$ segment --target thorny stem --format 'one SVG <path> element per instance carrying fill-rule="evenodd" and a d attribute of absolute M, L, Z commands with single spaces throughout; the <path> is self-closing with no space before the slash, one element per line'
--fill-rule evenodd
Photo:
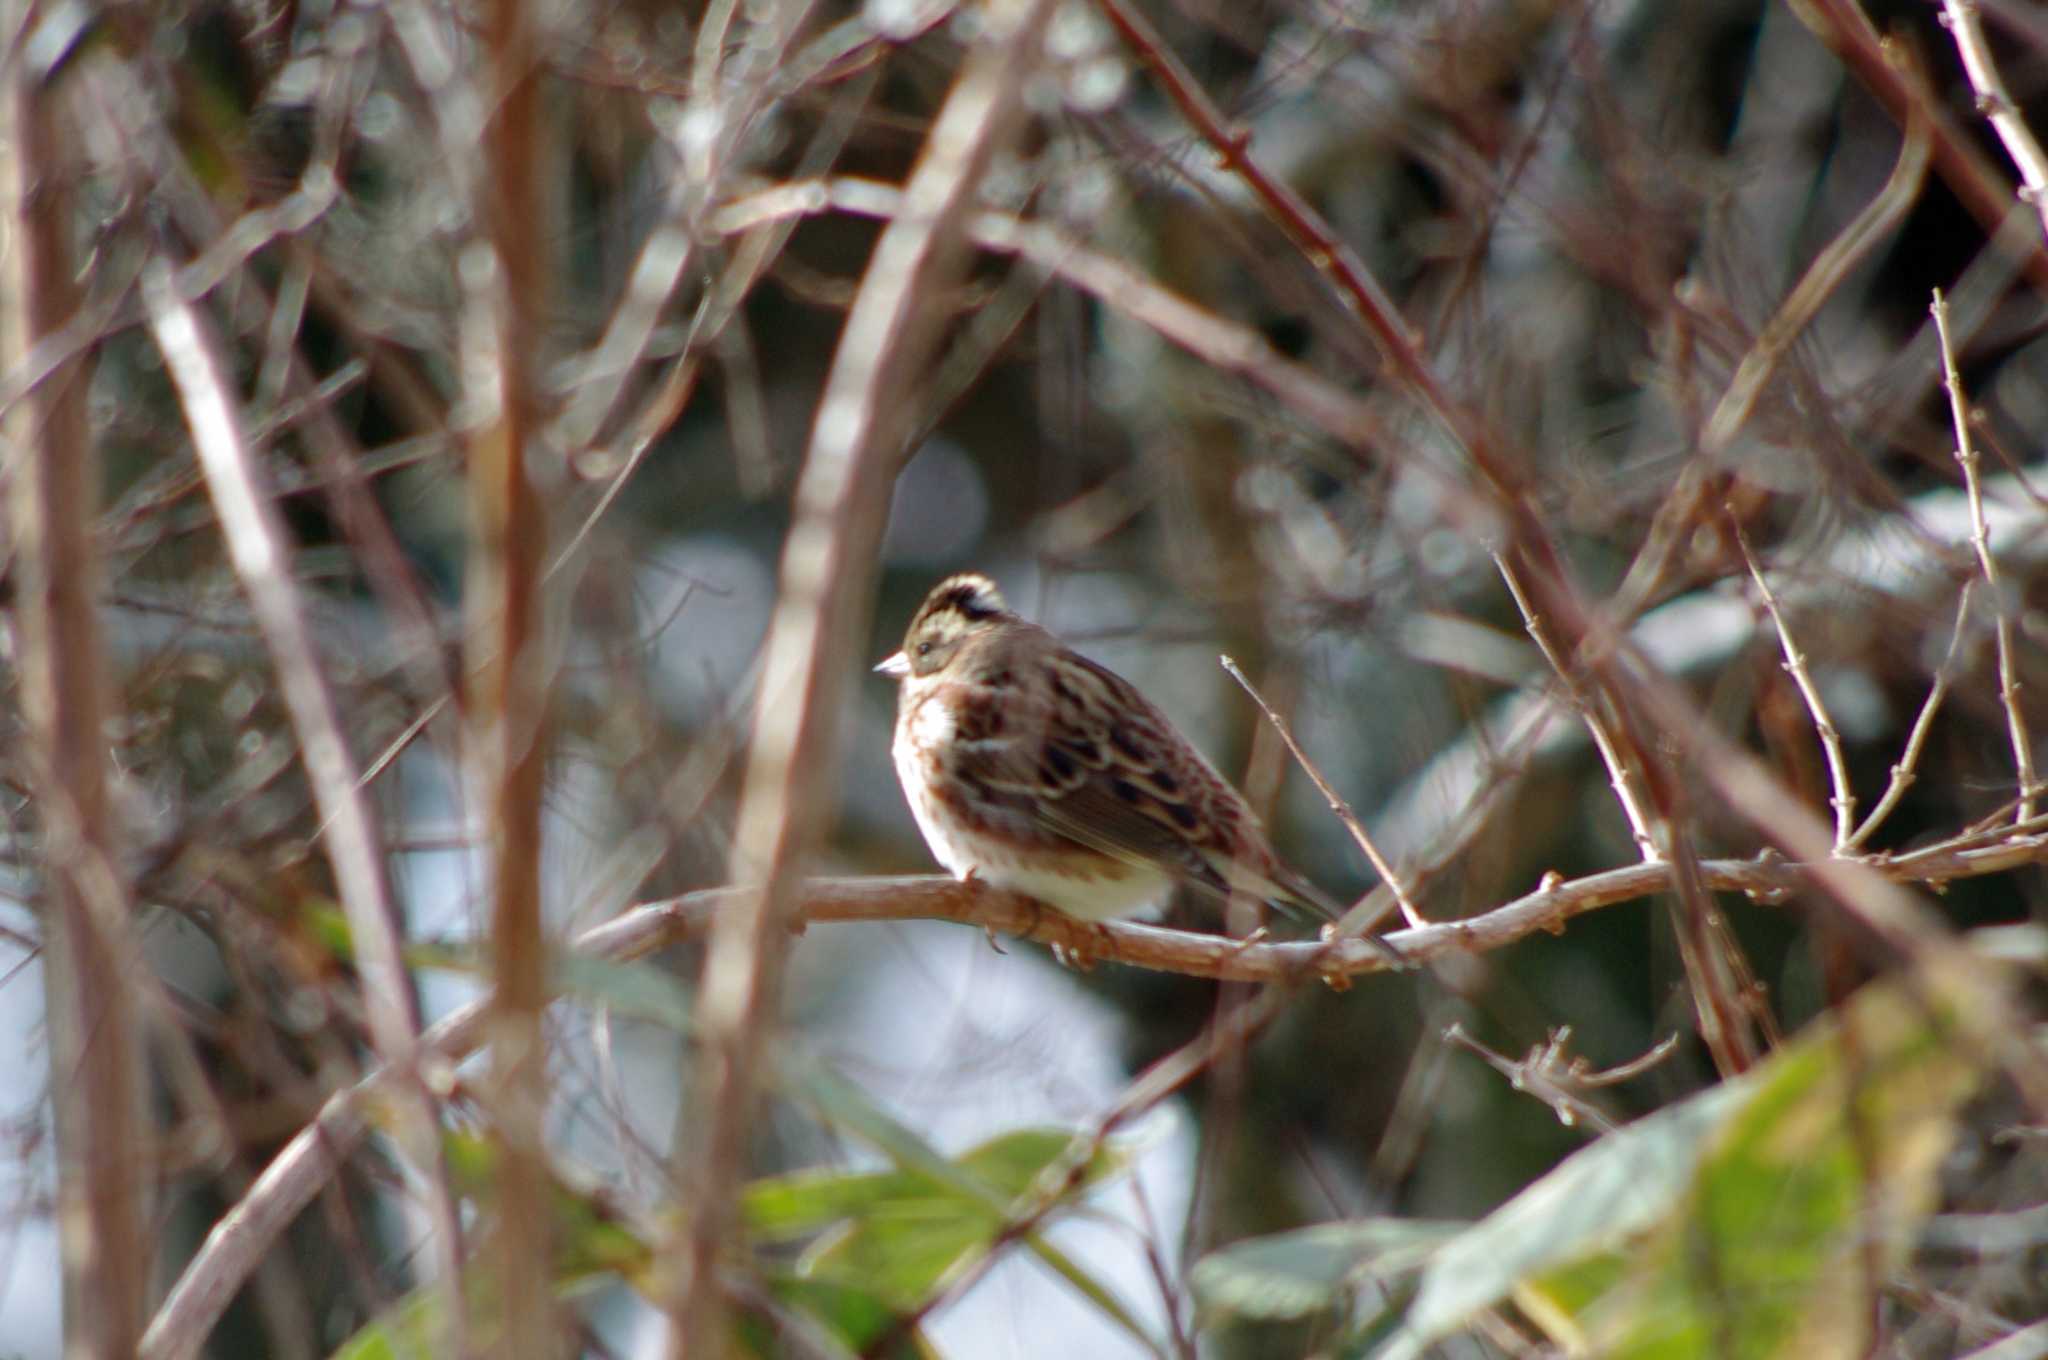
<path fill-rule="evenodd" d="M 1948 329 L 1948 307 L 1943 293 L 1936 289 L 1931 307 L 1943 360 L 1943 381 L 1948 394 L 1957 443 L 1955 456 L 1961 468 L 1970 509 L 1971 541 L 1991 598 L 2001 695 L 2007 718 L 2019 790 L 2014 821 L 2031 821 L 2038 784 L 2031 739 L 2020 705 L 2020 683 L 2015 665 L 2011 609 L 2003 596 L 1997 564 L 1990 548 L 1979 470 L 1979 457 L 1970 433 L 1970 417 Z"/>
<path fill-rule="evenodd" d="M 1916 778 L 1917 763 L 1933 720 L 1951 682 L 1965 633 L 1975 581 L 1964 581 L 1959 597 L 1956 618 L 1946 652 L 1912 727 L 1899 760 L 1891 768 L 1888 785 L 1877 803 L 1843 848 L 1855 852 L 1887 818 Z"/>
<path fill-rule="evenodd" d="M 1739 548 L 1777 632 L 1785 659 L 1785 669 L 1791 674 L 1811 714 L 1828 765 L 1833 794 L 1830 801 L 1835 813 L 1836 852 L 1846 852 L 1853 836 L 1855 802 L 1841 739 L 1775 597 L 1736 516 L 1730 511 L 1729 519 Z"/>
<path fill-rule="evenodd" d="M 1654 833 L 1635 771 L 1622 759 L 1618 746 L 1584 690 L 1569 671 L 1529 599 L 1516 571 L 1503 556 L 1493 558 L 1534 642 L 1563 685 L 1574 707 L 1578 710 L 1610 776 L 1610 781 L 1645 863 L 1660 863 L 1667 859 Z"/>

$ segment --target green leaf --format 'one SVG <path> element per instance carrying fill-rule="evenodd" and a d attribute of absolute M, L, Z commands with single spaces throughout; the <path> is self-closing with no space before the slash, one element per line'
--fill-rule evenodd
<path fill-rule="evenodd" d="M 1978 969 L 1927 969 L 1908 981 L 1873 984 L 1751 1072 L 1599 1140 L 1431 1255 L 1403 1324 L 1379 1357 L 1403 1360 L 1512 1294 L 1560 1346 L 1606 1356 L 1849 1357 L 1865 1351 L 1871 1249 L 1882 1263 L 1897 1259 L 1932 1203 L 1935 1171 L 1951 1134 L 1955 1109 L 1976 1086 L 1988 1061 L 1980 1046 L 1957 1037 L 1965 1029 L 1980 1033 L 1985 984 Z"/>
<path fill-rule="evenodd" d="M 743 1196 L 745 1218 L 769 1241 L 784 1241 L 830 1228 L 806 1255 L 801 1266 L 811 1276 L 857 1285 L 899 1308 L 913 1309 L 997 1244 L 1009 1224 L 1046 1194 L 1074 1198 L 1127 1167 L 1139 1143 L 1130 1137 L 1100 1141 L 1060 1130 L 1028 1130 L 999 1137 L 951 1161 L 875 1104 L 862 1090 L 822 1066 L 784 1053 L 783 1082 L 791 1094 L 808 1101 L 823 1118 L 874 1146 L 896 1164 L 892 1172 L 834 1174 L 807 1172 L 756 1183 Z M 1036 1232 L 1022 1234 L 1021 1243 L 1130 1335 L 1156 1354 L 1163 1350 L 1116 1295 Z"/>
<path fill-rule="evenodd" d="M 939 1353 L 930 1346 L 919 1329 L 903 1325 L 905 1314 L 868 1292 L 839 1282 L 784 1275 L 769 1278 L 769 1290 L 780 1303 L 823 1329 L 852 1353 L 865 1355 L 900 1328 L 899 1340 L 877 1353 L 886 1360 L 939 1360 Z M 778 1335 L 771 1320 L 758 1310 L 742 1314 L 735 1331 L 748 1352 L 765 1360 L 779 1360 L 791 1351 Z"/>
<path fill-rule="evenodd" d="M 1424 1265 L 1430 1253 L 1466 1227 L 1462 1223 L 1375 1218 L 1357 1221 L 1330 1223 L 1240 1242 L 1212 1253 L 1195 1264 L 1189 1279 L 1197 1297 L 1206 1309 L 1262 1320 L 1298 1319 L 1368 1298 L 1373 1289 L 1389 1294 Z"/>
<path fill-rule="evenodd" d="M 440 1352 L 446 1321 L 445 1299 L 439 1287 L 416 1288 L 369 1322 L 332 1353 L 332 1360 L 433 1360 Z"/>
<path fill-rule="evenodd" d="M 679 1033 L 689 1033 L 693 1027 L 694 998 L 692 990 L 668 970 L 648 961 L 619 962 L 571 954 L 556 957 L 553 962 L 553 986 L 562 994 L 590 1004 L 604 1005 L 618 1015 L 657 1024 Z"/>
<path fill-rule="evenodd" d="M 923 1167 L 870 1172 L 799 1172 L 757 1180 L 743 1191 L 740 1208 L 750 1236 L 764 1244 L 820 1237 L 803 1261 L 810 1275 L 861 1284 L 902 1308 L 916 1307 L 955 1265 L 971 1258 L 1004 1228 L 1011 1206 L 1032 1190 L 1049 1168 L 1059 1165 L 1074 1143 L 1074 1135 L 1058 1129 L 1032 1129 L 1005 1134 L 969 1150 L 936 1177 Z M 1094 1158 L 1082 1182 L 1083 1188 L 1122 1168 L 1128 1154 L 1112 1144 Z"/>

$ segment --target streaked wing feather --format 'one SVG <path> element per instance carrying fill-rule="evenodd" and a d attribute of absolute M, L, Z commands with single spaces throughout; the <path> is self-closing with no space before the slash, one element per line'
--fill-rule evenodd
<path fill-rule="evenodd" d="M 1067 651 L 1046 694 L 1010 696 L 1003 740 L 978 740 L 955 750 L 961 773 L 1004 799 L 1042 831 L 1127 862 L 1154 865 L 1219 899 L 1236 891 L 1319 916 L 1328 915 L 1328 904 L 1310 887 L 1272 879 L 1255 867 L 1232 858 L 1234 841 L 1251 815 L 1235 792 L 1181 739 L 1164 716 L 1120 676 Z"/>

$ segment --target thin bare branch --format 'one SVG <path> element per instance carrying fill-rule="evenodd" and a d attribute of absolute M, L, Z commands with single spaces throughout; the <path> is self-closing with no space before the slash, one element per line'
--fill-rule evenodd
<path fill-rule="evenodd" d="M 1297 762 L 1323 795 L 1334 813 L 1363 851 L 1391 893 L 1408 925 L 1415 928 L 1427 923 L 1409 897 L 1400 877 L 1375 845 L 1356 814 L 1299 746 L 1288 723 L 1268 704 L 1232 659 L 1225 655 L 1219 659 L 1223 667 L 1257 704 Z M 1345 923 L 1344 933 L 1363 935 L 1369 933 L 1377 923 L 1380 913 L 1376 912 L 1363 920 Z"/>
<path fill-rule="evenodd" d="M 1659 862 L 1667 858 L 1653 827 L 1652 818 L 1638 772 L 1624 760 L 1606 723 L 1552 641 L 1540 615 L 1536 613 L 1516 570 L 1503 557 L 1495 556 L 1496 563 L 1528 631 L 1577 710 L 1609 774 L 1610 783 L 1645 862 Z"/>
<path fill-rule="evenodd" d="M 1847 851 L 1853 838 L 1855 802 L 1841 739 L 1769 584 L 1735 515 L 1728 516 L 1735 540 L 1779 636 L 1786 670 L 1791 674 L 1809 710 L 1828 765 L 1833 791 L 1831 802 L 1835 815 L 1837 852 Z"/>
<path fill-rule="evenodd" d="M 1886 820 L 1917 777 L 1917 765 L 1933 720 L 1952 681 L 1968 621 L 1974 581 L 1966 581 L 1959 595 L 1955 622 L 1946 651 L 1910 731 L 1899 759 L 1893 764 L 1886 789 L 1863 822 L 1850 837 L 1845 849 L 1858 850 L 1873 832 Z"/>
<path fill-rule="evenodd" d="M 1971 432 L 1971 418 L 1949 334 L 1946 299 L 1938 288 L 1934 293 L 1932 309 L 1942 354 L 1944 385 L 1948 393 L 1957 444 L 1954 456 L 1961 468 L 1970 510 L 1971 529 L 1970 540 L 1977 556 L 1993 612 L 2001 698 L 2006 711 L 2019 793 L 2014 820 L 2024 822 L 2032 819 L 2035 791 L 2039 787 L 2029 730 L 2020 701 L 2020 683 L 2015 662 L 2012 616 L 2013 606 L 2003 593 L 1996 559 L 1991 550 L 1979 471 L 1979 458 Z"/>
<path fill-rule="evenodd" d="M 1979 113 L 1985 114 L 2020 174 L 2024 185 L 2018 196 L 2033 206 L 2048 237 L 2048 159 L 2008 93 L 1994 61 L 1980 21 L 1978 4 L 1973 0 L 1942 0 L 1943 22 L 1953 35 L 1967 78 L 1976 93 Z"/>

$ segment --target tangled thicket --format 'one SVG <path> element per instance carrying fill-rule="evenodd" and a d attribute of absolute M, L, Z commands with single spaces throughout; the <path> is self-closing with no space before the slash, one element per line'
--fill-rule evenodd
<path fill-rule="evenodd" d="M 1134 2 L 192 3 L 19 7 L 9 28 L 6 488 L 8 988 L 43 980 L 40 1085 L 13 1090 L 16 1227 L 56 1214 L 71 1246 L 64 1324 L 85 1354 L 312 1356 L 356 1342 L 535 1356 L 625 1346 L 619 1317 L 666 1313 L 676 1354 L 903 1355 L 999 1261 L 1035 1252 L 1133 1354 L 1403 1352 L 1457 1332 L 1468 1355 L 1636 1337 L 1640 1315 L 1535 1271 L 1455 1314 L 1430 1289 L 1434 1221 L 1477 1217 L 1631 1119 L 1652 1139 L 1731 1105 L 1807 1059 L 1840 1065 L 1843 1130 L 1801 1145 L 1842 1202 L 1772 1268 L 1795 1301 L 1754 1354 L 1821 1336 L 1825 1353 L 1957 1354 L 2048 1329 L 2040 973 L 2048 952 L 2048 537 L 2037 435 L 2048 422 L 2048 235 L 2039 195 L 2048 26 L 2024 3 L 1141 4 Z M 1359 941 L 1228 940 L 1213 919 L 1083 931 L 997 893 L 872 875 L 927 865 L 887 770 L 888 695 L 857 680 L 933 578 L 967 564 L 1158 697 L 1263 807 L 1292 858 L 1388 928 L 1408 971 Z M 1122 1018 L 1123 1093 L 1057 1128 L 934 1149 L 884 1079 L 830 1045 L 845 1017 L 932 982 L 874 941 L 921 915 L 1057 943 Z M 1201 1141 L 1186 1223 L 1127 1213 L 1153 1276 L 1138 1302 L 1038 1231 L 1127 1172 L 1138 1115 L 1173 1098 Z M 1332 811 L 1214 657 L 1234 657 L 1345 805 Z M 914 1247 L 862 1214 L 896 1195 L 926 1214 Z"/>

